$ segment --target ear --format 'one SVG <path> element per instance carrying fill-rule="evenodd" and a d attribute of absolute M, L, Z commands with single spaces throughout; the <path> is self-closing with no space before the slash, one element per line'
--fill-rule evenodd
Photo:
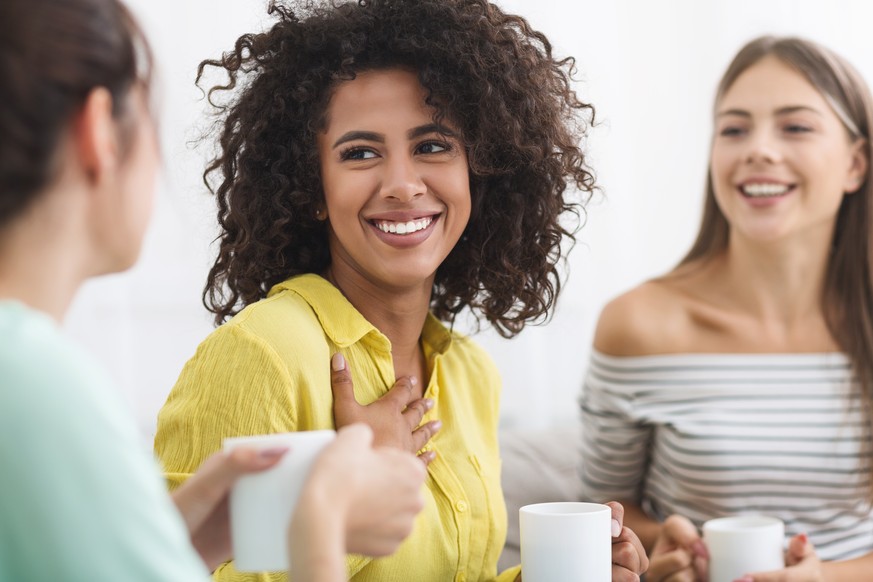
<path fill-rule="evenodd" d="M 858 138 L 851 146 L 851 164 L 844 185 L 844 192 L 847 194 L 855 193 L 862 185 L 867 174 L 869 161 L 870 157 L 869 144 L 867 140 L 863 138 Z"/>
<path fill-rule="evenodd" d="M 76 131 L 74 140 L 77 151 L 87 176 L 96 183 L 102 181 L 107 172 L 118 164 L 119 148 L 117 133 L 115 129 L 115 121 L 112 114 L 113 104 L 112 96 L 107 89 L 99 87 L 92 90 L 87 96 L 75 125 Z"/>

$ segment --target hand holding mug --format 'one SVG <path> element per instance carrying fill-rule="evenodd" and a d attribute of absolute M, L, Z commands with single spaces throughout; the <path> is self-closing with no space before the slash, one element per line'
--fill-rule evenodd
<path fill-rule="evenodd" d="M 736 582 L 824 582 L 821 566 L 821 562 L 816 553 L 806 534 L 799 534 L 791 538 L 785 556 L 786 568 L 774 571 L 749 574 L 737 580 Z"/>
<path fill-rule="evenodd" d="M 647 573 L 647 581 L 652 582 L 704 582 L 707 578 L 707 573 L 709 554 L 693 523 L 685 517 L 677 515 L 672 515 L 665 520 L 650 556 L 651 564 Z"/>
<path fill-rule="evenodd" d="M 611 531 L 612 535 L 612 582 L 636 582 L 640 579 L 640 575 L 648 569 L 649 561 L 642 543 L 634 532 L 629 528 L 623 526 L 624 507 L 618 502 L 608 502 L 604 504 L 610 507 L 612 511 Z"/>

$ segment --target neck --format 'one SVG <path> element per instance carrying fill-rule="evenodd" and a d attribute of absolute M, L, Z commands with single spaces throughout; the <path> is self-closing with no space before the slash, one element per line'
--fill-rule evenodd
<path fill-rule="evenodd" d="M 65 202 L 73 196 L 53 196 L 47 193 L 22 215 L 0 230 L 0 299 L 12 299 L 51 316 L 56 322 L 61 323 L 77 291 L 87 276 L 81 239 L 74 236 L 76 229 L 75 209 Z"/>
<path fill-rule="evenodd" d="M 388 288 L 372 281 L 341 261 L 335 261 L 327 270 L 326 278 L 337 287 L 361 314 L 391 341 L 395 372 L 396 376 L 417 375 L 422 382 L 424 360 L 419 341 L 429 309 L 433 277 L 414 286 Z"/>
<path fill-rule="evenodd" d="M 733 293 L 746 311 L 760 319 L 790 327 L 795 323 L 811 316 L 821 317 L 821 303 L 833 229 L 820 233 L 805 233 L 792 240 L 763 243 L 746 239 L 740 236 L 732 236 L 724 258 L 725 272 Z"/>

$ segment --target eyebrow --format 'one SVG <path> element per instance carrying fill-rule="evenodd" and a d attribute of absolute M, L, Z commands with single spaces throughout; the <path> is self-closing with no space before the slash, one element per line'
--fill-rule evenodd
<path fill-rule="evenodd" d="M 332 147 L 335 148 L 347 142 L 358 140 L 369 141 L 379 143 L 385 143 L 385 135 L 374 132 L 356 130 L 345 133 L 336 140 Z M 456 137 L 456 133 L 444 125 L 432 123 L 420 126 L 411 129 L 407 133 L 407 139 L 414 139 L 429 134 L 436 133 L 451 137 Z"/>
<path fill-rule="evenodd" d="M 795 106 L 788 106 L 780 108 L 775 111 L 775 115 L 785 115 L 803 111 L 811 112 L 818 115 L 822 115 L 820 111 L 814 108 L 807 106 L 797 105 Z M 718 112 L 715 116 L 719 118 L 726 116 L 739 116 L 748 118 L 752 116 L 751 113 L 745 110 L 737 109 L 731 109 L 726 111 Z"/>

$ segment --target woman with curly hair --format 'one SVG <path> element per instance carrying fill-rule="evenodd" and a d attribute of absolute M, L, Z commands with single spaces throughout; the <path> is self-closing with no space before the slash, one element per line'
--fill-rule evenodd
<path fill-rule="evenodd" d="M 506 14 L 485 0 L 372 0 L 338 5 L 312 2 L 270 7 L 278 21 L 266 33 L 242 35 L 228 54 L 201 64 L 198 81 L 208 65 L 225 70 L 229 80 L 209 93 L 234 92 L 221 109 L 220 154 L 207 169 L 206 179 L 216 175 L 221 234 L 219 255 L 209 275 L 203 299 L 220 324 L 186 365 L 159 417 L 156 448 L 174 485 L 180 482 L 228 436 L 330 428 L 361 420 L 373 426 L 377 443 L 416 451 L 428 465 L 425 507 L 412 534 L 393 557 L 381 559 L 349 557 L 349 574 L 355 580 L 513 580 L 518 567 L 498 575 L 495 567 L 507 532 L 497 441 L 499 377 L 493 362 L 472 341 L 450 329 L 455 317 L 466 308 L 510 338 L 531 321 L 545 319 L 561 288 L 556 265 L 562 259 L 563 215 L 580 209 L 567 192 L 569 185 L 590 193 L 594 183 L 579 146 L 592 107 L 579 101 L 570 86 L 571 60 L 555 60 L 548 40 L 520 17 Z M 635 534 L 620 526 L 622 509 L 615 506 L 613 558 L 615 578 L 632 580 L 647 564 Z M 282 580 L 282 574 L 242 575 L 229 562 L 214 573 L 218 580 Z M 332 355 L 331 370 L 320 364 Z"/>

